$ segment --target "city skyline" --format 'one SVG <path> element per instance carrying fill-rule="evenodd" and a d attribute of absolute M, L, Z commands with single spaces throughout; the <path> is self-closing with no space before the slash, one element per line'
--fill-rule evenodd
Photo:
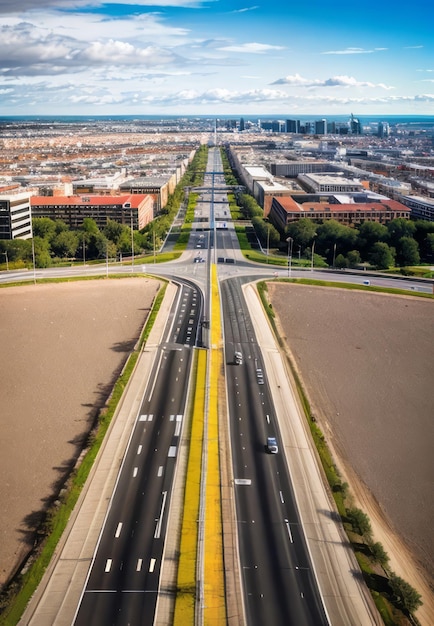
<path fill-rule="evenodd" d="M 3 115 L 262 115 L 271 114 L 286 116 L 319 115 L 432 115 L 434 110 L 434 46 L 430 30 L 434 15 L 434 8 L 418 0 L 411 5 L 411 11 L 402 3 L 364 2 L 363 9 L 339 1 L 330 6 L 315 0 L 307 5 L 291 6 L 280 0 L 267 5 L 225 0 L 138 0 L 134 3 L 91 0 L 39 0 L 35 9 L 33 0 L 3 0 L 0 9 L 0 110 Z"/>

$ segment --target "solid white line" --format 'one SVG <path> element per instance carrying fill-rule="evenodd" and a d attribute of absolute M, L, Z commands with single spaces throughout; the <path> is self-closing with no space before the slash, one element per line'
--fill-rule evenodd
<path fill-rule="evenodd" d="M 157 523 L 156 529 L 153 537 L 157 539 L 160 538 L 161 532 L 161 528 L 164 512 L 165 505 L 167 496 L 167 490 L 161 493 L 163 493 L 162 507 L 161 506 L 160 516 Z"/>
<path fill-rule="evenodd" d="M 107 559 L 105 568 L 105 572 L 108 573 L 110 571 L 112 563 L 112 559 Z"/>
<path fill-rule="evenodd" d="M 152 558 L 150 562 L 149 572 L 153 573 L 152 572 L 154 571 L 156 560 L 155 558 Z"/>
<path fill-rule="evenodd" d="M 138 559 L 136 570 L 137 571 L 141 571 L 142 565 L 143 560 L 142 559 Z"/>
<path fill-rule="evenodd" d="M 289 523 L 286 519 L 286 524 L 289 536 L 291 543 L 293 543 L 293 538 Z"/>
<path fill-rule="evenodd" d="M 149 401 L 151 400 L 152 396 L 156 383 L 157 380 L 157 376 L 155 376 L 148 400 Z M 156 371 L 159 371 L 161 363 L 161 361 L 163 357 L 163 352 L 161 351 L 159 356 L 159 360 Z"/>
<path fill-rule="evenodd" d="M 120 522 L 119 521 L 116 531 L 115 536 L 117 539 L 120 535 L 122 527 L 122 523 Z"/>

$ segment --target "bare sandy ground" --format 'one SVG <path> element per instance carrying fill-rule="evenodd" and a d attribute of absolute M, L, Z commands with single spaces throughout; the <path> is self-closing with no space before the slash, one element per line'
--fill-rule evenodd
<path fill-rule="evenodd" d="M 422 593 L 425 606 L 418 611 L 425 624 L 433 624 L 434 540 L 432 529 L 434 518 L 434 465 L 433 461 L 434 425 L 434 301 L 414 298 L 278 283 L 268 283 L 269 297 L 277 317 L 280 329 L 307 390 L 314 413 L 337 457 L 343 477 L 351 484 L 359 506 L 370 515 L 376 541 L 382 542 L 391 559 L 391 568 Z"/>
<path fill-rule="evenodd" d="M 75 461 L 98 408 L 102 406 L 140 333 L 159 285 L 157 281 L 144 278 L 126 278 L 121 280 L 101 280 L 6 288 L 0 290 L 1 402 L 0 424 L 1 430 L 0 481 L 0 584 L 4 583 L 31 547 L 33 536 L 32 531 L 44 506 Z"/>

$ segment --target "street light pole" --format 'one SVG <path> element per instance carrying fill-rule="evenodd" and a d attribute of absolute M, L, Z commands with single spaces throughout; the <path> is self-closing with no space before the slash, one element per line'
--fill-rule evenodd
<path fill-rule="evenodd" d="M 131 271 L 133 274 L 134 268 L 134 244 L 133 225 L 133 212 L 131 208 L 131 237 L 132 257 L 132 267 Z"/>
<path fill-rule="evenodd" d="M 311 267 L 311 271 L 313 271 L 314 265 L 314 255 L 315 243 L 315 239 L 313 240 L 312 249 Z"/>
<path fill-rule="evenodd" d="M 269 261 L 269 248 L 270 230 L 270 225 L 268 221 L 267 222 L 267 265 Z"/>
<path fill-rule="evenodd" d="M 288 277 L 290 277 L 291 273 L 292 250 L 293 240 L 293 238 L 289 237 L 286 240 L 288 244 L 288 259 L 287 263 L 288 267 Z"/>
<path fill-rule="evenodd" d="M 8 256 L 7 251 L 5 251 L 1 253 L 5 255 L 6 267 L 6 271 L 9 271 Z"/>

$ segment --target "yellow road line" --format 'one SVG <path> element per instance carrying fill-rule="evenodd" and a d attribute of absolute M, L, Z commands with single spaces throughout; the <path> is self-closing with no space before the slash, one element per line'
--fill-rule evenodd
<path fill-rule="evenodd" d="M 204 426 L 206 377 L 206 364 L 207 354 L 205 350 L 198 350 L 196 381 L 191 427 L 189 452 L 184 499 L 183 516 L 180 545 L 180 554 L 177 581 L 177 591 L 173 625 L 178 626 L 192 626 L 195 622 L 196 575 L 196 567 L 198 540 L 198 526 L 200 495 L 201 466 Z"/>
<path fill-rule="evenodd" d="M 216 264 L 211 267 L 212 274 L 211 291 L 211 304 L 212 310 L 209 387 L 210 387 L 207 438 L 207 448 L 208 452 L 206 490 L 204 548 L 204 606 L 203 617 L 205 626 L 226 625 L 226 610 L 224 576 L 222 514 L 221 499 L 219 446 L 218 431 L 218 381 L 222 365 L 222 341 L 220 308 Z"/>

